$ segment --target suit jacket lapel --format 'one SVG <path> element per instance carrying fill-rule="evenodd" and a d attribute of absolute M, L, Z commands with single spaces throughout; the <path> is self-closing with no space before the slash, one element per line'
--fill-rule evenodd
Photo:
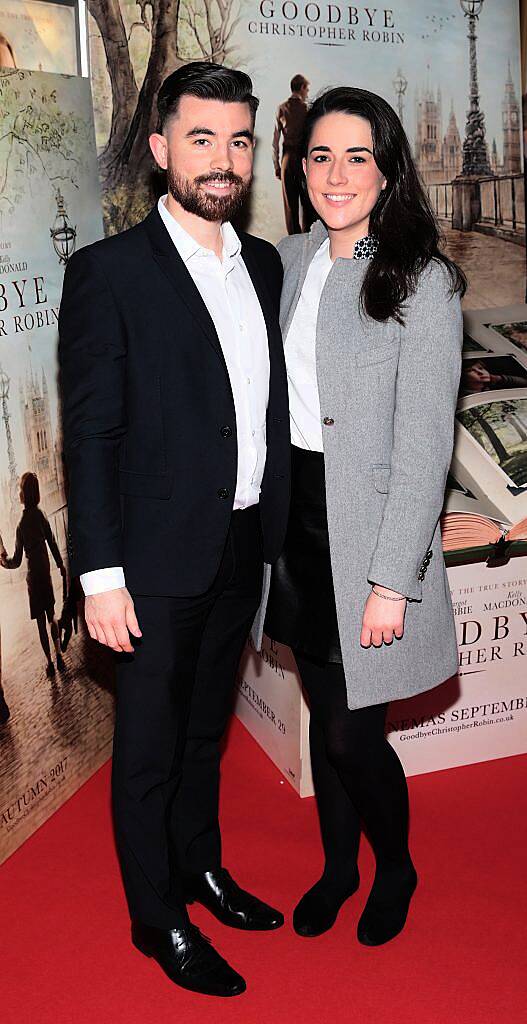
<path fill-rule="evenodd" d="M 214 324 L 209 312 L 193 279 L 170 237 L 155 207 L 143 223 L 145 227 L 152 247 L 153 257 L 171 285 L 186 305 L 194 318 L 203 330 L 213 347 L 225 363 L 221 346 Z"/>
<path fill-rule="evenodd" d="M 279 330 L 277 314 L 273 307 L 272 300 L 266 285 L 265 280 L 254 254 L 247 245 L 242 245 L 241 254 L 246 266 L 262 310 L 267 330 L 268 342 L 270 352 L 272 351 L 273 343 Z"/>

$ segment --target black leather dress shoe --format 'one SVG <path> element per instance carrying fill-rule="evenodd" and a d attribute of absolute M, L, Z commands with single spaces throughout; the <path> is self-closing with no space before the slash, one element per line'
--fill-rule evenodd
<path fill-rule="evenodd" d="M 239 995 L 245 991 L 246 984 L 243 978 L 233 970 L 195 926 L 190 924 L 186 928 L 167 930 L 158 929 L 136 922 L 132 922 L 132 941 L 136 948 L 146 956 L 155 959 L 170 980 L 181 987 L 197 993 L 225 997 Z"/>
<path fill-rule="evenodd" d="M 344 902 L 355 893 L 359 884 L 358 872 L 356 877 L 347 888 L 339 892 L 325 883 L 322 877 L 301 899 L 293 913 L 293 925 L 296 932 L 303 937 L 316 937 L 328 931 L 334 924 Z"/>
<path fill-rule="evenodd" d="M 216 871 L 209 871 L 199 875 L 186 877 L 186 893 L 187 903 L 198 902 L 207 908 L 220 922 L 229 926 L 245 930 L 273 930 L 283 925 L 284 919 L 282 914 L 238 886 L 226 869 L 222 868 Z"/>

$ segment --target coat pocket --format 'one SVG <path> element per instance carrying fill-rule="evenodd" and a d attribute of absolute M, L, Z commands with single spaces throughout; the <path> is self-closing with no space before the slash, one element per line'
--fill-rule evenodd
<path fill-rule="evenodd" d="M 381 363 L 393 358 L 394 360 L 398 355 L 399 351 L 399 347 L 396 341 L 392 341 L 381 345 L 377 345 L 371 348 L 365 348 L 355 354 L 355 361 L 358 366 L 366 366 Z"/>
<path fill-rule="evenodd" d="M 372 473 L 374 486 L 377 491 L 384 494 L 387 494 L 389 490 L 390 474 L 390 466 L 383 464 L 376 464 L 372 466 Z"/>
<path fill-rule="evenodd" d="M 126 495 L 148 497 L 162 499 L 170 499 L 172 488 L 172 474 L 167 473 L 163 474 L 147 474 L 124 470 L 119 470 L 119 479 L 120 493 Z"/>

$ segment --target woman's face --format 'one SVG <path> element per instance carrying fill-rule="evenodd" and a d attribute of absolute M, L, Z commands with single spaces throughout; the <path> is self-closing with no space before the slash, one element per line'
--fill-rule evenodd
<path fill-rule="evenodd" d="M 309 196 L 314 209 L 330 230 L 350 230 L 358 238 L 368 233 L 369 217 L 382 189 L 386 187 L 386 180 L 374 160 L 371 128 L 367 120 L 355 115 L 335 112 L 324 115 L 315 124 L 309 143 L 307 157 L 303 162 Z"/>

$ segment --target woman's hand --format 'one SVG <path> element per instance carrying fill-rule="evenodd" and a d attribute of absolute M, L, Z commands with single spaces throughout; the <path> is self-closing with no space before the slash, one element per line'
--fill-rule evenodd
<path fill-rule="evenodd" d="M 392 644 L 394 636 L 401 639 L 404 631 L 404 620 L 407 601 L 405 597 L 385 587 L 376 584 L 365 604 L 360 641 L 362 647 L 374 646 L 379 648 L 383 643 Z M 386 597 L 381 597 L 377 595 L 385 593 Z"/>

